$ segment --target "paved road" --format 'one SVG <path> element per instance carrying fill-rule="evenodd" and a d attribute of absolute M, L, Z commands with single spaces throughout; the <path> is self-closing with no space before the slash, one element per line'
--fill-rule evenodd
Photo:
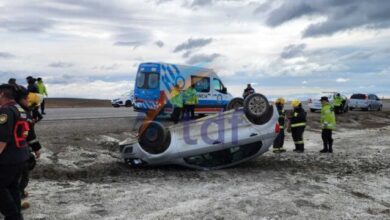
<path fill-rule="evenodd" d="M 132 117 L 136 117 L 141 113 L 134 112 L 132 108 L 123 108 L 102 107 L 98 108 L 46 108 L 46 115 L 44 115 L 44 120 L 49 121 L 55 120 L 82 119 L 86 119 L 109 118 L 117 118 Z"/>
<path fill-rule="evenodd" d="M 139 116 L 143 117 L 143 114 L 135 112 L 132 108 L 121 108 L 103 107 L 98 108 L 48 108 L 46 111 L 47 114 L 44 116 L 44 120 L 48 121 L 59 120 L 65 120 L 86 119 L 112 118 L 118 118 L 135 117 Z M 390 102 L 383 102 L 383 110 L 387 111 L 390 110 Z M 289 102 L 286 106 L 287 109 L 291 108 Z"/>

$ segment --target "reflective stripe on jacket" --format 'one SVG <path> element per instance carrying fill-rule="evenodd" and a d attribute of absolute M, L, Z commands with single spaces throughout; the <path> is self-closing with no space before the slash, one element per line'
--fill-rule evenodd
<path fill-rule="evenodd" d="M 304 126 L 306 126 L 306 113 L 302 107 L 301 107 L 294 109 L 294 111 L 291 120 L 290 118 L 291 124 L 291 128 L 299 127 Z"/>
<path fill-rule="evenodd" d="M 329 103 L 328 103 L 321 107 L 321 117 L 320 121 L 321 123 L 322 129 L 328 129 L 332 130 L 335 129 L 336 125 L 336 120 L 334 111 L 332 107 Z"/>

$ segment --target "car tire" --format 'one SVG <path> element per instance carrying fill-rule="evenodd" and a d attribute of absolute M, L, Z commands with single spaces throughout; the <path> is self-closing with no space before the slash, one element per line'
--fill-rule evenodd
<path fill-rule="evenodd" d="M 229 103 L 226 105 L 225 110 L 226 111 L 233 109 L 238 110 L 236 109 L 240 109 L 239 108 L 244 106 L 244 99 L 237 97 L 232 99 L 231 99 Z"/>
<path fill-rule="evenodd" d="M 159 122 L 155 121 L 149 121 L 142 124 L 139 129 L 138 140 L 139 144 L 143 150 L 150 154 L 160 154 L 166 151 L 169 147 L 171 140 L 171 135 L 170 131 Z"/>
<path fill-rule="evenodd" d="M 125 103 L 125 107 L 131 107 L 132 105 L 132 104 L 131 100 L 127 100 Z"/>
<path fill-rule="evenodd" d="M 270 106 L 268 101 L 266 97 L 264 95 L 257 93 L 248 96 L 244 101 L 244 112 L 246 116 L 252 123 L 260 125 L 263 124 L 267 123 L 271 118 L 273 114 L 273 107 Z"/>

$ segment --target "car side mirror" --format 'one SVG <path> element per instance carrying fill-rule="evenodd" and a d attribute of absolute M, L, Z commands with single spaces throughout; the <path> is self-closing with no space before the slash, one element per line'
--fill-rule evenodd
<path fill-rule="evenodd" d="M 224 86 L 221 92 L 226 94 L 227 92 L 227 88 L 225 87 Z"/>

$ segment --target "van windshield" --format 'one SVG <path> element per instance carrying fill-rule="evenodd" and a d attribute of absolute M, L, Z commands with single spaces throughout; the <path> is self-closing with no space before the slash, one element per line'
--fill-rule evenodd
<path fill-rule="evenodd" d="M 159 73 L 153 72 L 139 72 L 137 76 L 136 82 L 136 86 L 139 88 L 144 89 L 154 89 L 159 88 Z"/>

